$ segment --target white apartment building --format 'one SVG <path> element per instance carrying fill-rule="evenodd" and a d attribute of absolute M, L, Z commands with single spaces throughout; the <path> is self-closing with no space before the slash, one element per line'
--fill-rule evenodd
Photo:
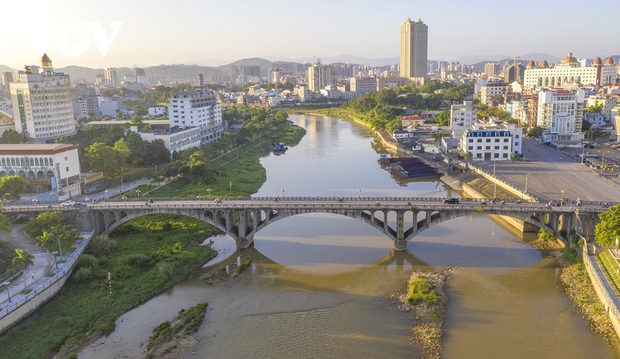
<path fill-rule="evenodd" d="M 33 73 L 29 71 L 20 74 L 18 82 L 9 83 L 11 100 L 13 108 L 16 131 L 25 135 L 30 143 L 47 143 L 56 141 L 59 137 L 70 136 L 76 134 L 76 129 L 73 111 L 72 98 L 72 93 L 69 76 L 53 71 L 52 62 L 45 53 L 41 59 L 41 73 Z"/>
<path fill-rule="evenodd" d="M 503 102 L 506 91 L 506 87 L 501 80 L 491 80 L 481 87 L 481 103 L 484 105 L 492 105 L 493 102 L 497 102 L 499 101 Z"/>
<path fill-rule="evenodd" d="M 221 105 L 218 101 L 214 92 L 209 90 L 199 89 L 192 91 L 175 92 L 169 100 L 168 111 L 169 120 L 171 128 L 176 127 L 184 128 L 191 127 L 199 127 L 201 131 L 201 141 L 205 143 L 219 140 L 224 132 L 224 127 L 222 122 Z"/>
<path fill-rule="evenodd" d="M 148 108 L 148 115 L 151 116 L 158 116 L 165 115 L 166 111 L 166 107 L 164 106 L 154 106 Z"/>
<path fill-rule="evenodd" d="M 59 189 L 66 197 L 80 195 L 80 165 L 77 148 L 73 145 L 63 144 L 0 144 L 0 176 L 17 175 L 23 178 L 29 186 L 36 186 L 43 191 Z"/>
<path fill-rule="evenodd" d="M 461 136 L 466 129 L 470 129 L 477 121 L 477 107 L 473 105 L 472 101 L 464 101 L 463 104 L 455 104 L 451 105 L 450 118 L 450 127 L 452 134 L 454 138 Z"/>
<path fill-rule="evenodd" d="M 176 151 L 180 152 L 192 148 L 199 148 L 201 143 L 201 130 L 199 127 L 185 128 L 185 129 L 177 127 L 171 128 L 167 130 L 140 130 L 139 132 L 136 126 L 131 126 L 130 130 L 140 135 L 141 139 L 145 141 L 152 142 L 156 140 L 162 140 L 169 151 L 172 159 L 172 154 Z"/>
<path fill-rule="evenodd" d="M 308 85 L 310 90 L 316 92 L 330 85 L 335 85 L 336 75 L 332 66 L 328 65 L 322 65 L 319 58 L 312 66 L 308 68 L 307 73 Z"/>
<path fill-rule="evenodd" d="M 561 87 L 570 84 L 600 86 L 617 83 L 617 69 L 611 56 L 603 63 L 601 59 L 597 58 L 592 62 L 591 66 L 582 66 L 582 63 L 574 57 L 570 52 L 567 57 L 558 62 L 554 67 L 549 67 L 547 62 L 543 61 L 538 67 L 529 66 L 525 71 L 524 80 L 524 88 L 530 88 L 534 86 L 539 87 Z"/>
<path fill-rule="evenodd" d="M 373 77 L 350 77 L 350 89 L 352 92 L 356 92 L 358 96 L 363 96 L 369 93 L 377 92 L 377 78 Z"/>
<path fill-rule="evenodd" d="M 546 89 L 539 92 L 538 97 L 537 126 L 543 127 L 543 136 L 546 141 L 578 141 L 583 138 L 582 129 L 582 124 L 585 108 L 584 110 L 585 90 L 580 90 L 572 91 L 559 89 L 553 90 Z"/>
<path fill-rule="evenodd" d="M 495 124 L 482 124 L 478 123 L 463 132 L 461 140 L 461 144 L 463 151 L 470 152 L 473 159 L 488 160 L 509 160 L 512 154 L 517 155 L 522 154 L 522 142 L 523 138 L 522 131 L 522 127 L 510 124 L 511 125 L 502 126 Z"/>
<path fill-rule="evenodd" d="M 591 95 L 587 98 L 586 103 L 586 109 L 590 107 L 590 106 L 594 106 L 598 104 L 602 105 L 603 109 L 602 114 L 607 121 L 612 121 L 612 109 L 617 105 L 619 100 L 617 96 L 596 94 L 595 95 Z"/>

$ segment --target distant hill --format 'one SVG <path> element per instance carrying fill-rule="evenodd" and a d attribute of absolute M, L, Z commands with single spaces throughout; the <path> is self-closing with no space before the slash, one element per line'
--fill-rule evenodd
<path fill-rule="evenodd" d="M 0 72 L 11 72 L 15 71 L 15 70 L 9 67 L 4 65 L 0 65 Z"/>
<path fill-rule="evenodd" d="M 465 56 L 457 58 L 454 60 L 464 64 L 471 65 L 477 65 L 481 63 L 496 62 L 514 61 L 514 56 L 504 55 L 476 55 L 472 56 Z M 525 61 L 526 65 L 531 59 L 537 62 L 539 62 L 546 59 L 549 64 L 559 61 L 561 59 L 553 55 L 541 53 L 529 53 L 524 55 L 519 55 L 519 59 Z"/>

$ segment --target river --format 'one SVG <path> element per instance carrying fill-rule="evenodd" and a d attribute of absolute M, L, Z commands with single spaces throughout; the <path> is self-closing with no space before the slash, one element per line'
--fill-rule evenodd
<path fill-rule="evenodd" d="M 448 270 L 447 291 L 449 299 L 442 358 L 584 358 L 620 358 L 602 336 L 592 333 L 562 290 L 557 265 L 520 240 L 532 240 L 532 235 L 516 233 L 496 219 L 480 216 L 458 218 L 427 229 L 407 244 L 407 252 L 393 252 L 391 240 L 374 228 L 355 220 L 326 214 L 293 216 L 276 222 L 255 235 L 255 247 L 235 254 L 241 260 L 252 259 L 252 266 L 238 277 L 210 285 L 198 280 L 184 281 L 120 317 L 115 332 L 85 349 L 79 358 L 141 358 L 152 329 L 163 321 L 172 319 L 179 310 L 205 301 L 209 302 L 207 314 L 188 357 L 213 358 L 418 358 L 420 353 L 410 342 L 410 328 L 416 322 L 410 315 L 397 311 L 388 293 L 403 289 L 411 271 Z M 306 116 L 289 116 L 293 121 L 308 131 L 299 144 L 278 157 L 271 154 L 261 160 L 267 171 L 267 180 L 256 196 L 349 196 L 459 196 L 440 181 L 415 182 L 399 185 L 379 165 L 372 133 L 357 124 L 334 118 Z M 215 239 L 215 245 L 225 257 L 234 252 L 234 240 L 223 236 Z"/>

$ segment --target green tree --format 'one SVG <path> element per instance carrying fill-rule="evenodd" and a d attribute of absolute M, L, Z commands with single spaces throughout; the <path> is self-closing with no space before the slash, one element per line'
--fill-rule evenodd
<path fill-rule="evenodd" d="M 590 113 L 597 113 L 601 114 L 602 113 L 604 108 L 604 104 L 597 101 L 595 103 L 587 108 L 587 112 Z"/>
<path fill-rule="evenodd" d="M 449 125 L 450 121 L 450 110 L 447 110 L 440 112 L 439 115 L 434 118 L 435 121 L 441 126 L 445 126 Z"/>
<path fill-rule="evenodd" d="M 432 133 L 432 138 L 436 141 L 434 142 L 440 143 L 443 137 L 443 133 L 441 131 L 437 131 Z"/>
<path fill-rule="evenodd" d="M 122 157 L 118 151 L 102 142 L 97 142 L 86 148 L 86 157 L 89 161 L 91 170 L 95 172 L 103 172 L 106 179 L 117 179 L 122 173 Z"/>
<path fill-rule="evenodd" d="M 13 266 L 20 268 L 24 273 L 23 275 L 24 279 L 24 289 L 26 289 L 27 281 L 26 283 L 27 278 L 26 271 L 28 267 L 34 265 L 34 255 L 25 249 L 15 248 L 15 256 L 12 261 Z"/>
<path fill-rule="evenodd" d="M 139 134 L 130 131 L 127 133 L 126 140 L 127 146 L 130 152 L 129 162 L 135 165 L 145 163 L 147 153 L 146 150 L 147 146 L 146 145 L 147 141 L 142 140 Z"/>
<path fill-rule="evenodd" d="M 13 195 L 19 195 L 24 191 L 26 186 L 26 182 L 19 176 L 4 176 L 0 178 L 0 191 L 2 194 L 6 193 L 10 193 Z"/>
<path fill-rule="evenodd" d="M 45 231 L 40 235 L 35 238 L 37 242 L 37 246 L 44 248 L 45 248 L 48 255 L 49 257 L 50 252 L 55 248 L 56 242 L 56 241 L 52 233 L 47 231 Z"/>
<path fill-rule="evenodd" d="M 26 223 L 25 227 L 26 233 L 32 237 L 36 238 L 42 235 L 44 231 L 48 231 L 54 226 L 58 226 L 62 225 L 63 221 L 63 213 L 60 211 L 54 211 L 50 212 L 44 212 L 40 214 L 33 220 Z"/>
<path fill-rule="evenodd" d="M 529 137 L 536 138 L 540 137 L 543 133 L 543 128 L 539 126 L 537 126 L 529 130 L 528 135 L 529 133 Z"/>
<path fill-rule="evenodd" d="M 26 142 L 23 136 L 16 131 L 12 129 L 7 129 L 9 130 L 4 131 L 0 140 L 0 143 L 7 144 L 18 144 Z"/>
<path fill-rule="evenodd" d="M 595 241 L 602 246 L 607 246 L 615 244 L 617 238 L 620 238 L 620 205 L 615 205 L 599 215 L 600 223 L 595 226 Z"/>

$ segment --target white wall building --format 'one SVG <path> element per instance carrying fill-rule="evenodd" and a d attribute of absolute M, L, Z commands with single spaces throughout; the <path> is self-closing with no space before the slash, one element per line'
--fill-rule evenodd
<path fill-rule="evenodd" d="M 73 145 L 63 144 L 0 144 L 0 176 L 17 175 L 25 179 L 28 185 L 43 186 L 42 191 L 61 189 L 61 198 L 80 195 L 80 165 L 77 148 Z"/>
<path fill-rule="evenodd" d="M 481 87 L 481 103 L 484 105 L 491 105 L 499 101 L 503 102 L 506 91 L 506 87 L 502 80 L 491 80 Z"/>
<path fill-rule="evenodd" d="M 165 115 L 166 111 L 166 107 L 164 106 L 157 106 L 153 107 L 149 107 L 148 110 L 148 115 L 151 116 L 160 116 Z"/>
<path fill-rule="evenodd" d="M 217 100 L 215 93 L 209 90 L 198 89 L 194 91 L 186 91 L 174 93 L 169 101 L 168 110 L 169 121 L 171 128 L 176 127 L 184 128 L 191 127 L 199 127 L 201 131 L 201 142 L 207 142 L 218 141 L 221 137 L 224 131 L 224 127 L 222 122 L 221 105 Z"/>
<path fill-rule="evenodd" d="M 453 137 L 461 136 L 464 131 L 471 128 L 475 124 L 477 120 L 477 107 L 473 105 L 472 101 L 464 101 L 463 104 L 455 104 L 451 105 L 450 118 L 450 128 L 452 132 Z"/>
<path fill-rule="evenodd" d="M 98 97 L 99 114 L 102 116 L 108 116 L 114 118 L 118 117 L 118 114 L 122 107 L 122 99 L 115 97 L 107 98 L 109 97 Z"/>
<path fill-rule="evenodd" d="M 335 84 L 336 77 L 333 66 L 327 65 L 322 65 L 319 58 L 315 64 L 308 68 L 307 72 L 308 86 L 311 91 L 317 92 L 327 86 Z"/>
<path fill-rule="evenodd" d="M 565 90 L 541 90 L 538 97 L 537 126 L 543 127 L 543 136 L 546 141 L 578 141 L 582 139 L 582 124 L 585 108 L 584 110 L 585 90 L 579 90 L 573 91 Z"/>
<path fill-rule="evenodd" d="M 73 135 L 76 131 L 72 102 L 72 93 L 69 76 L 53 71 L 52 62 L 46 54 L 41 59 L 41 73 L 24 73 L 19 75 L 19 82 L 10 83 L 10 92 L 13 108 L 16 131 L 26 135 L 30 143 L 41 143 L 52 142 L 61 137 Z"/>
<path fill-rule="evenodd" d="M 150 142 L 157 140 L 161 140 L 164 142 L 165 146 L 170 152 L 171 156 L 176 151 L 180 152 L 192 148 L 199 148 L 201 144 L 201 130 L 199 127 L 195 127 L 183 129 L 178 127 L 171 128 L 167 130 L 141 130 L 140 132 L 136 126 L 131 126 L 130 128 L 132 132 L 139 134 L 142 140 Z"/>
<path fill-rule="evenodd" d="M 512 154 L 518 155 L 522 153 L 522 127 L 514 125 L 510 125 L 502 126 L 494 124 L 476 124 L 462 134 L 461 146 L 464 151 L 472 153 L 472 159 L 491 160 L 509 160 Z"/>
<path fill-rule="evenodd" d="M 569 84 L 601 86 L 617 83 L 617 69 L 611 56 L 603 63 L 600 58 L 595 59 L 590 66 L 582 66 L 582 63 L 574 57 L 570 52 L 567 57 L 558 62 L 555 67 L 549 67 L 545 60 L 537 67 L 529 67 L 525 70 L 524 81 L 524 88 L 531 88 L 532 86 L 541 87 L 561 87 Z"/>

